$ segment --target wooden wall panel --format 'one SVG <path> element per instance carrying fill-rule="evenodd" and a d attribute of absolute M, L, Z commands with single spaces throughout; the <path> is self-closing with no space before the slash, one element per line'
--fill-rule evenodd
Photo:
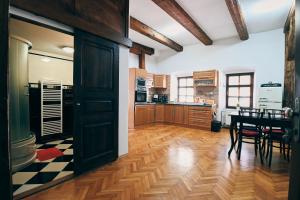
<path fill-rule="evenodd" d="M 295 92 L 295 9 L 292 7 L 290 11 L 289 16 L 286 22 L 285 27 L 285 65 L 284 82 L 284 86 L 283 105 L 285 107 L 289 107 L 293 108 L 294 106 Z"/>
<path fill-rule="evenodd" d="M 128 25 L 129 19 L 128 14 L 129 4 L 129 0 L 88 0 L 90 1 L 82 0 L 11 0 L 11 5 L 16 7 L 33 13 L 62 23 L 74 27 L 97 35 L 102 37 L 127 46 L 131 47 L 131 41 L 128 37 Z"/>

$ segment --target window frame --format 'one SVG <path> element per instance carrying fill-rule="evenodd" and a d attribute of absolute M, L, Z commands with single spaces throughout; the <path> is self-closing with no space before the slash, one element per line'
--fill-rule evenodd
<path fill-rule="evenodd" d="M 229 90 L 229 88 L 233 87 L 234 88 L 238 88 L 238 90 L 243 87 L 250 87 L 250 107 L 244 107 L 247 108 L 252 108 L 253 106 L 253 98 L 254 80 L 254 72 L 249 72 L 245 73 L 236 73 L 226 74 L 226 108 L 232 109 L 236 109 L 236 106 L 228 106 Z M 240 77 L 243 76 L 251 75 L 250 76 L 250 84 L 244 85 L 240 85 Z M 238 76 L 239 78 L 239 84 L 237 85 L 229 85 L 229 77 L 233 77 L 234 76 Z M 238 99 L 240 99 L 240 95 L 238 95 Z"/>
<path fill-rule="evenodd" d="M 184 97 L 190 96 L 192 95 L 186 95 L 188 94 L 184 95 L 180 95 L 179 92 L 180 88 L 184 88 L 184 89 L 191 88 L 193 89 L 193 101 L 191 102 L 194 102 L 194 92 L 195 94 L 194 89 L 194 85 L 190 86 L 182 86 L 180 87 L 180 79 L 186 79 L 186 80 L 191 78 L 193 81 L 193 76 L 186 76 L 182 77 L 177 77 L 177 101 L 180 102 L 179 100 L 180 98 L 178 97 L 182 96 L 186 96 Z M 183 102 L 181 103 L 186 103 L 187 101 Z"/>

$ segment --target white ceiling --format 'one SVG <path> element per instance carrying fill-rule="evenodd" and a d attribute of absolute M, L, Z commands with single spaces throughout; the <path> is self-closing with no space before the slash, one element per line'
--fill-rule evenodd
<path fill-rule="evenodd" d="M 70 47 L 74 47 L 73 36 L 56 31 L 39 26 L 22 21 L 12 18 L 10 20 L 10 34 L 18 36 L 30 41 L 32 44 L 32 50 L 45 52 L 47 53 L 54 54 L 62 56 L 70 57 L 72 58 L 73 57 L 72 53 L 67 53 L 62 50 L 62 47 L 66 46 Z"/>
<path fill-rule="evenodd" d="M 233 37 L 239 37 L 230 14 L 226 5 L 225 0 L 176 0 L 183 8 L 209 36 L 213 40 L 218 40 Z M 198 40 L 189 32 L 159 7 L 151 0 L 130 0 L 130 15 L 134 17 L 183 46 L 202 43 Z M 277 29 L 283 27 L 293 0 L 239 0 L 249 33 L 254 33 Z M 130 29 L 129 36 L 133 41 L 155 48 L 156 50 L 167 49 L 169 48 L 141 34 Z"/>

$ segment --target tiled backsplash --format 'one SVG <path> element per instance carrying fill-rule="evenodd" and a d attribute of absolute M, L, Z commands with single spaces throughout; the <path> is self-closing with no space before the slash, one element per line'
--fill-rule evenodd
<path fill-rule="evenodd" d="M 217 87 L 195 87 L 194 90 L 195 94 L 195 98 L 197 98 L 209 100 L 214 100 L 216 105 L 218 105 L 219 88 Z"/>

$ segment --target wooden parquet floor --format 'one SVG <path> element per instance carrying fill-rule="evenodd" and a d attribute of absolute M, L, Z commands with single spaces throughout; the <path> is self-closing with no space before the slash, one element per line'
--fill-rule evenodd
<path fill-rule="evenodd" d="M 129 153 L 115 162 L 90 172 L 52 188 L 27 198 L 29 200 L 101 200 L 116 199 L 130 200 L 134 199 L 153 200 L 173 200 L 230 199 L 260 199 L 264 200 L 287 199 L 288 191 L 288 163 L 280 155 L 278 151 L 273 154 L 273 163 L 271 169 L 260 164 L 259 157 L 255 158 L 253 145 L 247 144 L 243 145 L 241 161 L 237 161 L 235 152 L 231 154 L 231 159 L 227 159 L 227 151 L 229 147 L 229 129 L 224 129 L 219 133 L 215 133 L 170 125 L 150 125 L 141 127 L 129 133 Z"/>

